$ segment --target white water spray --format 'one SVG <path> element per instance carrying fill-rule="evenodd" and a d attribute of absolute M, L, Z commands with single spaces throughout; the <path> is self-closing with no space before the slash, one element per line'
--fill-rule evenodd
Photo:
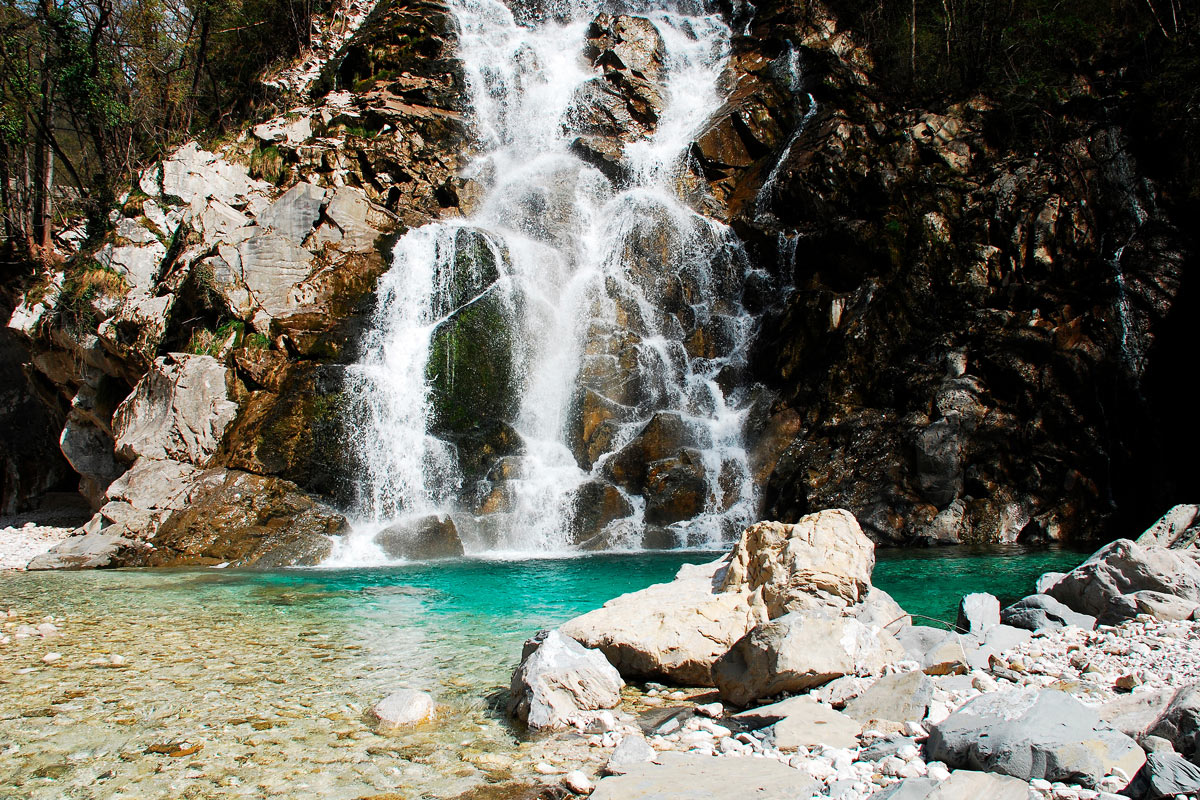
<path fill-rule="evenodd" d="M 657 0 L 627 11 L 652 22 L 662 43 L 661 107 L 652 134 L 623 143 L 624 180 L 616 183 L 576 155 L 579 92 L 601 72 L 583 58 L 588 29 L 601 7 L 599 0 L 575 0 L 568 12 L 529 26 L 517 24 L 509 7 L 495 0 L 451 0 L 481 152 L 467 173 L 482 187 L 482 201 L 466 220 L 434 223 L 408 233 L 396 245 L 392 270 L 382 279 L 371 333 L 347 386 L 358 405 L 352 445 L 363 461 L 358 520 L 330 563 L 378 563 L 387 558 L 374 542 L 377 532 L 394 523 L 434 514 L 452 516 L 468 552 L 548 554 L 584 547 L 607 549 L 658 545 L 718 546 L 751 520 L 757 503 L 742 439 L 746 399 L 735 395 L 752 322 L 738 302 L 748 263 L 731 231 L 684 206 L 675 189 L 689 143 L 722 99 L 716 86 L 729 52 L 729 31 L 719 16 L 687 3 Z M 674 430 L 683 447 L 630 479 L 619 471 L 620 451 L 652 422 Z M 457 412 L 481 404 L 491 413 L 468 419 Z"/>

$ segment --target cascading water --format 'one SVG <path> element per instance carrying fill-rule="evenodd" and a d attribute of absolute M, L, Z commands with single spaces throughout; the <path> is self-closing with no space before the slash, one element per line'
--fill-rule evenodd
<path fill-rule="evenodd" d="M 359 518 L 332 563 L 374 563 L 399 554 L 384 539 L 420 537 L 433 517 L 452 519 L 467 552 L 553 553 L 567 550 L 719 545 L 751 520 L 757 502 L 742 437 L 748 397 L 738 389 L 751 323 L 739 300 L 748 265 L 740 244 L 728 229 L 683 205 L 676 188 L 690 141 L 721 100 L 717 81 L 728 57 L 730 31 L 718 16 L 694 5 L 661 0 L 599 16 L 601 0 L 582 0 L 532 24 L 519 24 L 509 6 L 495 0 L 451 0 L 481 153 L 466 176 L 479 184 L 481 199 L 469 217 L 414 229 L 396 244 L 393 267 L 380 283 L 377 308 L 361 361 L 352 369 L 347 393 L 357 401 L 352 445 L 362 460 Z"/>

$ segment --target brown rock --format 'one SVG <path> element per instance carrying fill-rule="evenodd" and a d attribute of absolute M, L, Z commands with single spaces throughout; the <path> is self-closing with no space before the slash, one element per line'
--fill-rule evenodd
<path fill-rule="evenodd" d="M 454 522 L 451 518 L 437 515 L 428 516 L 392 525 L 377 534 L 374 541 L 389 557 L 416 560 L 459 557 L 465 553 Z"/>

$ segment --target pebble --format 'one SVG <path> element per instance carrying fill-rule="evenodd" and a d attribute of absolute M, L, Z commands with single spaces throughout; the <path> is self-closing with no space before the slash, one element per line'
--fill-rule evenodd
<path fill-rule="evenodd" d="M 576 794 L 586 795 L 591 793 L 594 788 L 593 784 L 581 770 L 572 770 L 565 775 L 563 781 L 564 785 L 571 791 Z"/>
<path fill-rule="evenodd" d="M 53 652 L 48 652 L 42 657 L 41 662 L 48 664 L 52 664 L 59 661 L 62 657 L 61 653 Z"/>

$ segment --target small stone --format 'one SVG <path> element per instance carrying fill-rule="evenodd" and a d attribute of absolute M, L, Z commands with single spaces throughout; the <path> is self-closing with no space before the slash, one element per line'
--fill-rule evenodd
<path fill-rule="evenodd" d="M 566 787 L 575 794 L 586 795 L 591 793 L 594 788 L 593 784 L 582 771 L 574 770 L 567 773 L 564 777 L 563 782 Z"/>
<path fill-rule="evenodd" d="M 721 718 L 724 714 L 724 707 L 722 703 L 718 702 L 708 703 L 710 704 L 697 705 L 695 708 L 696 713 L 709 718 Z"/>
<path fill-rule="evenodd" d="M 50 664 L 54 663 L 58 661 L 62 658 L 61 654 L 56 652 L 48 652 L 41 659 L 43 663 Z"/>
<path fill-rule="evenodd" d="M 1114 685 L 1117 690 L 1126 691 L 1130 691 L 1134 688 L 1142 684 L 1141 679 L 1134 673 L 1126 673 L 1117 678 Z"/>
<path fill-rule="evenodd" d="M 534 771 L 543 775 L 561 774 L 561 770 L 545 762 L 539 762 L 534 767 Z"/>
<path fill-rule="evenodd" d="M 414 725 L 430 720 L 435 716 L 436 708 L 433 698 L 427 693 L 409 689 L 402 689 L 389 695 L 371 708 L 368 713 L 380 730 L 387 730 Z"/>

